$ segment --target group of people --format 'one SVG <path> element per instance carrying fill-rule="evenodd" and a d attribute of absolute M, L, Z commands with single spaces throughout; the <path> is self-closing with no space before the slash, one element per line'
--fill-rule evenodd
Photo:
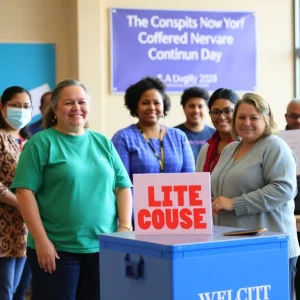
<path fill-rule="evenodd" d="M 19 87 L 12 87 L 4 91 L 1 99 L 0 130 L 1 137 L 0 178 L 0 221 L 7 229 L 0 232 L 0 299 L 14 299 L 20 283 L 27 255 L 32 274 L 32 299 L 100 299 L 99 274 L 99 256 L 98 233 L 105 233 L 129 231 L 133 229 L 132 216 L 134 192 L 132 188 L 133 174 L 156 173 L 211 172 L 212 204 L 215 225 L 248 228 L 266 227 L 271 231 L 289 233 L 289 249 L 290 281 L 291 300 L 294 296 L 294 280 L 299 250 L 294 213 L 294 198 L 297 194 L 296 165 L 295 156 L 285 142 L 275 135 L 276 126 L 271 108 L 265 99 L 256 94 L 246 93 L 241 99 L 234 91 L 224 88 L 217 89 L 211 96 L 204 89 L 193 87 L 183 91 L 181 102 L 186 118 L 185 122 L 173 128 L 163 125 L 161 121 L 170 111 L 170 102 L 164 83 L 157 78 L 146 77 L 127 88 L 125 95 L 125 106 L 138 121 L 116 133 L 111 141 L 103 135 L 88 129 L 88 118 L 90 111 L 90 97 L 85 86 L 76 80 L 65 80 L 57 84 L 51 93 L 48 107 L 43 110 L 43 130 L 29 138 L 25 125 L 30 121 L 31 103 L 30 93 Z M 300 128 L 300 103 L 294 101 L 289 105 L 286 117 L 289 129 Z M 205 124 L 205 118 L 209 113 L 214 128 Z M 290 111 L 295 103 L 299 106 L 297 111 Z M 10 267 L 1 268 L 10 262 Z M 27 227 L 29 232 L 27 241 Z"/>

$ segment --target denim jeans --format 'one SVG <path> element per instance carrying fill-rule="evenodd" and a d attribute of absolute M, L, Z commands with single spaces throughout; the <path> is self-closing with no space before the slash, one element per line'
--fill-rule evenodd
<path fill-rule="evenodd" d="M 30 283 L 31 283 L 32 277 L 30 265 L 28 260 L 26 259 L 21 278 L 13 297 L 13 300 L 25 300 L 26 292 L 29 287 Z"/>
<path fill-rule="evenodd" d="M 52 274 L 48 273 L 41 269 L 38 263 L 36 252 L 34 249 L 28 248 L 27 251 L 27 255 L 31 266 L 32 276 L 32 300 L 90 300 L 100 300 L 99 265 L 99 253 L 80 254 L 58 251 L 58 256 L 61 258 L 56 260 L 56 269 Z"/>
<path fill-rule="evenodd" d="M 296 268 L 295 285 L 296 299 L 299 300 L 300 300 L 300 255 L 297 260 Z M 298 242 L 300 245 L 300 232 L 297 232 L 298 238 Z M 300 200 L 300 195 L 299 197 L 299 202 Z"/>
<path fill-rule="evenodd" d="M 18 258 L 2 257 L 4 258 L 0 258 L 0 299 L 3 300 L 13 300 L 13 297 L 21 278 L 24 266 L 26 259 L 25 257 Z"/>

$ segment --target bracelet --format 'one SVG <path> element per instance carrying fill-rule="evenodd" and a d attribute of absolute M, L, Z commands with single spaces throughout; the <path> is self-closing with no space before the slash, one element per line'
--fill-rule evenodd
<path fill-rule="evenodd" d="M 129 230 L 129 231 L 133 231 L 133 228 L 131 224 L 127 223 L 121 223 L 120 222 L 119 227 L 123 227 Z"/>

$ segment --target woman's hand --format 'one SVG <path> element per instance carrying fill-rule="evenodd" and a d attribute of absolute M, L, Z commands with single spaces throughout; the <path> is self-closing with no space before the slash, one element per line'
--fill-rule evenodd
<path fill-rule="evenodd" d="M 221 210 L 232 211 L 233 211 L 233 200 L 230 198 L 225 197 L 221 196 L 217 198 L 212 202 L 212 207 L 213 213 L 218 214 L 219 214 Z"/>
<path fill-rule="evenodd" d="M 39 209 L 35 197 L 34 193 L 30 190 L 23 188 L 17 188 L 16 192 L 16 196 L 18 201 L 20 205 L 21 212 L 27 226 L 35 242 L 36 246 L 36 251 L 38 262 L 41 268 L 46 272 L 52 273 L 56 268 L 56 264 L 55 259 L 60 259 L 53 244 L 48 238 L 45 230 L 39 213 Z"/>
<path fill-rule="evenodd" d="M 55 271 L 56 267 L 56 264 L 55 259 L 59 259 L 59 257 L 54 246 L 52 242 L 51 242 L 48 238 L 44 240 L 39 242 L 36 242 L 36 251 L 39 265 L 45 272 L 49 272 L 50 274 Z"/>
<path fill-rule="evenodd" d="M 16 208 L 17 209 L 19 209 L 19 204 L 16 197 L 12 192 L 7 189 L 5 193 L 4 194 L 0 196 L 0 202 L 10 205 Z"/>

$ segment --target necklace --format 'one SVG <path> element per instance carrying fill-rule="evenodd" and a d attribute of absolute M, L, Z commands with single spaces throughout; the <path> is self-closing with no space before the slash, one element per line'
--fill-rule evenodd
<path fill-rule="evenodd" d="M 163 138 L 162 131 L 162 127 L 160 124 L 159 136 L 160 142 L 161 158 L 154 148 L 150 142 L 148 137 L 146 136 L 141 127 L 137 124 L 136 125 L 136 126 L 139 130 L 142 135 L 150 148 L 158 160 L 160 167 L 160 172 L 163 173 L 164 171 L 164 153 Z"/>
<path fill-rule="evenodd" d="M 236 158 L 240 150 L 241 146 L 241 141 L 237 146 L 230 160 L 228 160 L 228 161 L 223 168 L 219 173 L 217 178 L 216 189 L 218 196 L 218 197 L 223 195 L 222 194 L 225 178 L 227 174 L 232 168 L 235 164 L 236 162 Z M 223 178 L 220 191 L 219 190 L 219 180 L 221 175 L 226 168 L 231 161 L 231 164 L 225 173 L 223 177 Z"/>
<path fill-rule="evenodd" d="M 25 143 L 24 138 L 20 136 L 21 137 L 16 137 L 8 133 L 8 134 L 14 142 L 18 144 L 19 146 L 20 153 L 23 149 L 23 147 Z"/>
<path fill-rule="evenodd" d="M 220 196 L 222 196 L 222 192 L 224 184 L 225 178 L 227 174 L 231 169 L 235 163 L 237 161 L 235 161 L 241 147 L 241 141 L 237 146 L 230 160 L 228 160 L 228 161 L 220 172 L 219 172 L 216 183 L 216 191 L 217 195 L 213 198 L 215 199 Z M 225 173 L 222 180 L 220 192 L 219 191 L 219 181 L 220 177 L 224 170 L 230 162 L 231 160 L 231 164 L 227 171 Z M 214 224 L 216 225 L 220 225 L 220 215 L 218 215 L 214 217 Z"/>

